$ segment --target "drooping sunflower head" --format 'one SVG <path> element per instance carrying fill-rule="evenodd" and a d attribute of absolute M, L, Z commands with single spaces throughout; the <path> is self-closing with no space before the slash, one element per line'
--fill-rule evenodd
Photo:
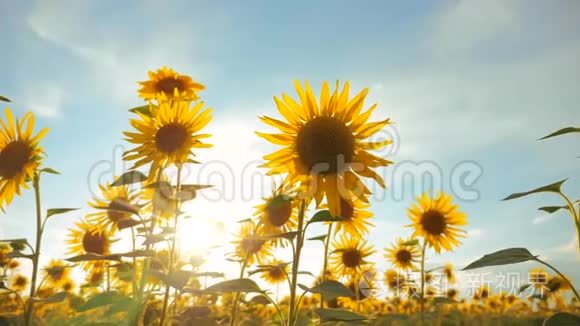
<path fill-rule="evenodd" d="M 355 196 L 366 202 L 366 195 L 370 194 L 369 189 L 360 180 L 359 176 L 371 178 L 384 187 L 384 181 L 373 169 L 382 166 L 390 165 L 390 161 L 371 154 L 370 151 L 379 149 L 391 143 L 387 138 L 376 142 L 366 140 L 389 123 L 389 119 L 376 122 L 367 122 L 376 105 L 363 112 L 364 100 L 369 90 L 365 89 L 351 99 L 349 95 L 349 82 L 346 83 L 340 92 L 338 83 L 331 95 L 328 83 L 323 84 L 319 102 L 306 82 L 305 89 L 296 81 L 295 86 L 299 98 L 298 102 L 284 93 L 281 98 L 274 98 L 279 111 L 286 121 L 276 119 L 264 116 L 259 118 L 264 122 L 279 129 L 280 133 L 272 134 L 257 132 L 258 135 L 283 148 L 263 157 L 267 161 L 263 166 L 269 169 L 268 174 L 286 174 L 288 184 L 300 184 L 302 194 L 315 198 L 318 204 L 325 198 L 333 215 L 340 215 L 340 199 Z"/>
<path fill-rule="evenodd" d="M 38 169 L 43 154 L 43 150 L 39 145 L 40 141 L 49 129 L 42 129 L 37 135 L 33 135 L 34 123 L 34 118 L 33 114 L 29 112 L 24 115 L 21 120 L 17 119 L 15 120 L 10 109 L 5 109 L 6 122 L 0 118 L 0 208 L 10 204 L 15 194 L 20 195 L 22 187 L 28 188 L 27 182 L 33 179 Z"/>
<path fill-rule="evenodd" d="M 127 141 L 139 146 L 124 153 L 124 160 L 134 161 L 133 169 L 151 163 L 150 175 L 155 177 L 159 169 L 172 164 L 181 165 L 193 161 L 193 149 L 211 147 L 210 143 L 205 145 L 201 140 L 211 135 L 198 133 L 211 121 L 211 109 L 204 109 L 203 101 L 193 105 L 187 101 L 163 101 L 156 105 L 151 105 L 151 115 L 137 113 L 140 119 L 132 119 L 131 124 L 138 132 L 123 132 L 127 137 Z"/>
<path fill-rule="evenodd" d="M 368 210 L 370 204 L 357 198 L 350 200 L 342 198 L 340 200 L 340 212 L 339 216 L 343 219 L 341 221 L 335 222 L 336 228 L 336 233 L 342 232 L 349 235 L 354 238 L 362 239 L 369 231 L 369 228 L 375 226 L 370 221 L 374 214 Z"/>
<path fill-rule="evenodd" d="M 236 240 L 233 242 L 235 246 L 235 255 L 242 260 L 247 262 L 248 265 L 252 265 L 256 262 L 260 264 L 267 258 L 272 255 L 272 246 L 271 242 L 260 239 L 258 234 L 256 234 L 256 228 L 254 223 L 248 222 L 242 224 L 238 234 L 236 236 Z"/>
<path fill-rule="evenodd" d="M 57 287 L 62 285 L 70 280 L 70 271 L 69 267 L 63 261 L 59 260 L 51 260 L 47 266 L 44 269 L 45 279 L 48 286 Z"/>
<path fill-rule="evenodd" d="M 390 247 L 385 249 L 385 257 L 397 268 L 406 271 L 413 271 L 417 270 L 416 264 L 420 261 L 420 253 L 417 245 L 408 245 L 412 239 L 404 240 L 402 238 L 398 238 L 395 243 L 392 243 Z"/>
<path fill-rule="evenodd" d="M 254 215 L 259 218 L 259 233 L 266 235 L 273 235 L 288 232 L 296 227 L 297 223 L 296 209 L 292 191 L 287 187 L 281 186 L 276 189 L 271 197 L 264 199 L 263 203 L 257 206 Z M 285 244 L 281 240 L 280 244 Z"/>
<path fill-rule="evenodd" d="M 130 190 L 128 185 L 120 186 L 98 185 L 101 192 L 101 197 L 96 197 L 88 204 L 93 207 L 99 209 L 99 211 L 87 215 L 87 219 L 92 223 L 102 226 L 112 233 L 119 229 L 119 222 L 131 218 L 131 213 L 114 209 L 116 206 L 128 204 L 137 207 L 139 196 L 137 192 Z"/>
<path fill-rule="evenodd" d="M 194 100 L 198 99 L 197 92 L 205 89 L 205 86 L 195 81 L 189 76 L 185 75 L 181 75 L 172 69 L 167 67 L 163 67 L 155 71 L 148 71 L 149 80 L 140 82 L 141 87 L 139 90 L 139 94 L 143 99 L 148 100 L 163 98 L 185 100 Z"/>
<path fill-rule="evenodd" d="M 141 196 L 144 202 L 143 211 L 146 214 L 151 214 L 153 218 L 154 218 L 166 221 L 173 217 L 177 209 L 178 201 L 173 194 L 173 192 L 169 184 L 168 177 L 162 173 L 159 184 L 168 185 L 167 187 L 161 186 L 148 186 L 143 189 Z"/>
<path fill-rule="evenodd" d="M 557 276 L 550 277 L 546 286 L 550 292 L 550 293 L 554 293 L 563 292 L 571 290 L 571 287 L 569 283 L 560 276 L 556 275 Z"/>
<path fill-rule="evenodd" d="M 408 209 L 408 216 L 412 223 L 409 227 L 413 227 L 414 231 L 413 236 L 423 237 L 429 246 L 439 253 L 443 249 L 450 251 L 461 242 L 457 239 L 465 236 L 465 231 L 458 227 L 467 224 L 467 217 L 465 213 L 459 211 L 459 206 L 452 204 L 452 197 L 444 193 L 440 193 L 436 198 L 429 198 L 425 193 L 418 199 L 418 203 Z"/>
<path fill-rule="evenodd" d="M 109 255 L 112 242 L 114 241 L 109 231 L 102 226 L 97 224 L 91 223 L 85 220 L 78 221 L 75 228 L 70 229 L 67 242 L 69 247 L 68 254 L 75 255 L 91 254 L 102 255 Z M 85 270 L 92 269 L 99 261 L 90 261 L 84 263 L 83 266 Z"/>
<path fill-rule="evenodd" d="M 277 259 L 274 259 L 267 262 L 263 265 L 258 267 L 262 271 L 261 276 L 264 280 L 270 284 L 277 284 L 282 282 L 286 280 L 286 276 L 288 271 L 288 263 L 283 262 Z"/>
<path fill-rule="evenodd" d="M 374 253 L 374 250 L 372 246 L 368 244 L 366 240 L 362 240 L 342 235 L 338 241 L 333 242 L 333 251 L 331 259 L 331 265 L 335 273 L 340 276 L 352 276 L 362 269 L 370 267 L 371 263 L 366 258 Z"/>

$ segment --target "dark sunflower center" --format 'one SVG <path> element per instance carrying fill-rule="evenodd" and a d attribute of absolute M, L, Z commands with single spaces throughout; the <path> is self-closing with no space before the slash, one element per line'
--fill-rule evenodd
<path fill-rule="evenodd" d="M 276 280 L 281 279 L 285 276 L 282 269 L 278 267 L 276 267 L 269 270 L 269 275 L 272 279 Z"/>
<path fill-rule="evenodd" d="M 264 242 L 261 240 L 252 239 L 248 238 L 246 238 L 242 240 L 242 247 L 246 252 L 248 255 L 252 255 L 258 253 L 260 250 Z"/>
<path fill-rule="evenodd" d="M 25 286 L 27 283 L 27 279 L 24 277 L 17 277 L 14 283 L 16 286 L 21 287 Z"/>
<path fill-rule="evenodd" d="M 128 213 L 122 212 L 123 211 L 114 210 L 115 207 L 119 207 L 117 206 L 119 205 L 114 203 L 129 203 L 126 199 L 121 197 L 117 197 L 112 200 L 109 204 L 109 210 L 107 210 L 107 215 L 109 220 L 115 223 L 128 217 Z"/>
<path fill-rule="evenodd" d="M 278 227 L 282 226 L 287 223 L 292 213 L 292 205 L 290 201 L 285 201 L 277 202 L 278 201 L 268 204 L 265 210 L 267 219 L 272 225 Z"/>
<path fill-rule="evenodd" d="M 340 214 L 343 219 L 347 220 L 347 221 L 352 219 L 354 215 L 354 208 L 352 204 L 347 201 L 343 199 L 341 199 L 340 202 L 341 209 Z"/>
<path fill-rule="evenodd" d="M 172 123 L 164 126 L 160 128 L 157 132 L 155 136 L 155 140 L 156 146 L 161 152 L 167 153 L 171 153 L 181 148 L 185 143 L 188 137 L 188 133 L 185 127 L 181 125 L 176 123 Z"/>
<path fill-rule="evenodd" d="M 421 219 L 421 223 L 423 227 L 429 234 L 434 235 L 439 235 L 443 233 L 446 229 L 447 225 L 446 221 L 445 216 L 436 210 L 429 210 L 423 214 Z"/>
<path fill-rule="evenodd" d="M 63 277 L 64 273 L 64 268 L 62 267 L 54 267 L 47 270 L 47 272 L 53 280 L 57 281 L 61 279 Z"/>
<path fill-rule="evenodd" d="M 323 174 L 334 174 L 341 171 L 344 167 L 339 166 L 338 162 L 350 163 L 353 160 L 355 140 L 349 127 L 339 120 L 335 118 L 325 117 L 318 117 L 308 122 L 298 133 L 296 143 L 297 150 L 302 163 L 311 171 L 316 167 L 316 172 Z"/>
<path fill-rule="evenodd" d="M 8 179 L 12 178 L 22 171 L 24 167 L 30 160 L 30 156 L 32 149 L 25 143 L 21 141 L 14 141 L 6 145 L 6 146 L 0 153 L 0 177 Z"/>
<path fill-rule="evenodd" d="M 412 258 L 411 252 L 405 249 L 400 249 L 396 254 L 397 261 L 404 264 L 410 262 Z"/>
<path fill-rule="evenodd" d="M 82 241 L 83 249 L 88 253 L 92 253 L 102 255 L 105 253 L 106 249 L 107 240 L 102 232 L 87 231 L 84 235 Z"/>
<path fill-rule="evenodd" d="M 164 78 L 166 79 L 159 80 L 156 85 L 158 91 L 169 95 L 173 95 L 175 89 L 176 89 L 180 92 L 182 92 L 185 88 L 183 83 L 181 80 L 174 78 Z"/>
<path fill-rule="evenodd" d="M 362 256 L 359 250 L 355 249 L 346 249 L 342 254 L 342 261 L 345 266 L 349 268 L 353 268 L 358 266 L 361 264 L 362 260 Z"/>

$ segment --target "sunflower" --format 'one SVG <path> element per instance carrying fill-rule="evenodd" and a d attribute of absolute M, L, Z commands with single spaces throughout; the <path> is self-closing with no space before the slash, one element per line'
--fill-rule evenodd
<path fill-rule="evenodd" d="M 16 275 L 12 280 L 11 285 L 11 289 L 16 292 L 20 292 L 25 290 L 28 285 L 29 280 L 26 276 L 20 275 Z"/>
<path fill-rule="evenodd" d="M 21 195 L 21 187 L 28 188 L 26 183 L 31 180 L 37 172 L 43 153 L 43 149 L 39 146 L 39 142 L 49 129 L 43 129 L 35 136 L 33 135 L 34 123 L 34 118 L 33 114 L 29 112 L 24 115 L 21 120 L 14 119 L 11 110 L 6 108 L 5 112 L 7 119 L 6 124 L 2 118 L 0 121 L 1 126 L 0 133 L 0 209 L 6 204 L 10 204 L 15 194 Z"/>
<path fill-rule="evenodd" d="M 451 263 L 447 263 L 443 268 L 443 272 L 449 284 L 454 284 L 456 281 L 454 267 Z"/>
<path fill-rule="evenodd" d="M 205 86 L 197 82 L 193 81 L 191 77 L 186 75 L 181 75 L 172 69 L 167 67 L 163 67 L 155 71 L 148 71 L 149 80 L 138 83 L 142 86 L 139 90 L 139 94 L 143 99 L 148 100 L 158 99 L 161 97 L 165 97 L 169 99 L 192 100 L 198 99 L 197 92 L 205 89 Z"/>
<path fill-rule="evenodd" d="M 415 245 L 407 245 L 405 244 L 413 239 L 403 240 L 402 238 L 398 238 L 395 243 L 392 243 L 390 247 L 385 249 L 385 257 L 397 268 L 407 271 L 413 271 L 417 270 L 416 263 L 418 263 L 420 259 L 420 253 L 418 247 Z"/>
<path fill-rule="evenodd" d="M 400 273 L 400 272 L 393 269 L 388 269 L 385 273 L 384 281 L 387 286 L 396 293 L 397 297 L 399 295 L 401 290 L 410 284 L 406 279 L 404 274 Z"/>
<path fill-rule="evenodd" d="M 465 231 L 457 227 L 462 226 L 467 224 L 467 218 L 466 214 L 458 210 L 458 206 L 452 204 L 452 196 L 442 193 L 433 199 L 424 194 L 418 199 L 418 203 L 408 209 L 408 216 L 412 223 L 409 227 L 414 227 L 413 237 L 418 236 L 423 237 L 428 245 L 434 248 L 437 253 L 441 252 L 442 248 L 448 251 L 452 250 L 453 246 L 458 246 L 461 242 L 457 239 L 465 236 Z"/>
<path fill-rule="evenodd" d="M 287 174 L 285 182 L 291 184 L 300 184 L 301 192 L 316 199 L 318 205 L 325 198 L 332 214 L 336 216 L 340 215 L 340 198 L 349 198 L 353 195 L 363 201 L 368 202 L 366 195 L 370 194 L 370 190 L 364 185 L 359 176 L 371 178 L 384 187 L 384 180 L 372 169 L 391 164 L 389 160 L 373 155 L 368 151 L 380 149 L 391 143 L 391 140 L 382 140 L 377 142 L 365 141 L 389 123 L 389 119 L 376 122 L 367 122 L 376 105 L 371 106 L 366 112 L 361 112 L 368 89 L 363 90 L 353 98 L 349 99 L 349 83 L 347 82 L 340 93 L 338 84 L 331 95 L 327 81 L 323 84 L 319 104 L 307 82 L 304 90 L 298 81 L 294 83 L 299 97 L 299 103 L 284 93 L 281 99 L 274 97 L 279 112 L 287 121 L 283 121 L 264 116 L 260 117 L 263 122 L 280 130 L 280 133 L 272 134 L 257 132 L 258 136 L 284 148 L 263 157 L 267 161 L 262 167 L 269 168 L 268 175 Z"/>
<path fill-rule="evenodd" d="M 261 272 L 261 276 L 267 283 L 275 285 L 286 280 L 286 278 L 288 267 L 288 263 L 285 263 L 278 259 L 274 259 L 268 262 L 267 262 L 262 266 L 259 267 Z"/>
<path fill-rule="evenodd" d="M 92 213 L 87 215 L 87 220 L 92 223 L 102 226 L 112 233 L 119 229 L 119 222 L 131 218 L 131 213 L 123 211 L 114 210 L 115 206 L 128 204 L 136 207 L 139 196 L 136 192 L 130 190 L 128 185 L 120 186 L 98 185 L 101 193 L 101 198 L 95 197 L 89 205 L 100 210 L 98 212 Z M 105 208 L 111 208 L 109 210 Z"/>
<path fill-rule="evenodd" d="M 254 223 L 244 223 L 241 227 L 236 237 L 238 239 L 233 242 L 235 246 L 235 253 L 237 257 L 245 261 L 247 265 L 251 265 L 256 262 L 260 264 L 267 258 L 272 255 L 272 246 L 271 242 L 259 238 L 259 235 L 255 233 L 256 229 Z"/>
<path fill-rule="evenodd" d="M 44 269 L 46 284 L 52 287 L 56 287 L 64 285 L 66 282 L 70 281 L 70 272 L 69 267 L 63 261 L 57 260 L 51 260 L 48 265 Z"/>
<path fill-rule="evenodd" d="M 260 222 L 259 227 L 259 233 L 266 235 L 274 235 L 288 232 L 296 228 L 297 222 L 296 209 L 295 211 L 294 199 L 291 195 L 292 191 L 290 189 L 281 186 L 276 189 L 271 197 L 265 198 L 263 203 L 257 206 L 254 215 L 258 217 Z M 283 239 L 280 239 L 279 243 L 283 245 L 284 243 Z"/>
<path fill-rule="evenodd" d="M 354 238 L 362 239 L 369 231 L 369 227 L 375 226 L 368 220 L 373 217 L 373 213 L 368 210 L 369 204 L 357 198 L 351 201 L 341 198 L 340 201 L 340 217 L 343 219 L 335 223 L 336 227 L 336 233 L 342 231 Z"/>
<path fill-rule="evenodd" d="M 170 192 L 172 190 L 162 187 L 145 187 L 142 192 L 141 196 L 144 202 L 143 211 L 146 214 L 151 214 L 153 218 L 167 221 L 174 217 L 178 204 L 178 200 L 172 196 Z M 168 183 L 168 179 L 165 174 L 161 174 L 159 181 L 164 184 Z"/>
<path fill-rule="evenodd" d="M 542 268 L 532 268 L 528 273 L 528 282 L 533 286 L 536 288 L 544 288 L 548 283 L 550 276 L 546 270 Z"/>
<path fill-rule="evenodd" d="M 374 249 L 368 244 L 366 240 L 361 240 L 345 236 L 347 235 L 342 235 L 338 241 L 333 242 L 333 246 L 334 250 L 331 259 L 331 266 L 335 273 L 340 276 L 352 276 L 364 268 L 368 267 L 372 263 L 366 260 L 366 258 L 374 253 Z"/>
<path fill-rule="evenodd" d="M 562 292 L 571 290 L 570 284 L 560 276 L 552 276 L 554 277 L 550 277 L 546 286 L 549 289 L 550 293 L 556 293 L 560 291 Z"/>
<path fill-rule="evenodd" d="M 101 255 L 110 255 L 110 248 L 113 240 L 109 231 L 102 226 L 83 220 L 76 223 L 76 228 L 70 229 L 67 242 L 69 246 L 68 254 L 75 255 L 82 255 L 87 253 Z M 90 261 L 82 263 L 85 270 L 90 270 L 103 267 L 102 261 Z"/>
<path fill-rule="evenodd" d="M 150 176 L 155 176 L 160 169 L 171 164 L 181 165 L 192 161 L 193 149 L 211 147 L 211 145 L 203 143 L 199 139 L 208 138 L 210 134 L 199 134 L 197 133 L 211 121 L 211 109 L 203 109 L 203 101 L 191 106 L 191 102 L 185 101 L 163 101 L 157 106 L 153 105 L 152 117 L 138 112 L 140 119 L 131 119 L 131 125 L 139 132 L 124 132 L 129 142 L 139 146 L 124 153 L 124 160 L 136 160 L 133 167 L 134 169 L 152 162 Z"/>

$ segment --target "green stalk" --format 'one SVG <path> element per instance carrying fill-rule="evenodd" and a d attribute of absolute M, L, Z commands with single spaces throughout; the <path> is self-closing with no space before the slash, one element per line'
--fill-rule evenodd
<path fill-rule="evenodd" d="M 174 214 L 174 232 L 173 236 L 171 240 L 170 248 L 169 265 L 169 276 L 173 273 L 173 269 L 175 261 L 176 237 L 179 214 L 181 203 L 180 197 L 181 185 L 181 177 L 182 167 L 180 164 L 177 169 L 176 200 L 177 200 L 175 213 Z M 169 300 L 170 288 L 169 284 L 166 284 L 163 305 L 162 313 L 160 321 L 160 326 L 163 326 L 167 316 L 167 312 L 168 304 Z"/>
<path fill-rule="evenodd" d="M 577 232 L 577 238 L 579 254 L 580 252 L 580 214 L 575 211 L 574 205 L 570 199 L 562 192 L 560 191 L 559 193 L 563 198 L 565 200 L 568 207 L 570 213 L 575 223 L 576 228 Z"/>
<path fill-rule="evenodd" d="M 294 325 L 296 318 L 296 296 L 297 280 L 300 258 L 300 253 L 302 248 L 303 242 L 303 229 L 304 223 L 305 205 L 305 200 L 302 200 L 299 212 L 298 220 L 297 239 L 297 243 L 294 254 L 292 268 L 292 277 L 290 291 L 290 301 L 289 316 L 288 320 L 289 326 Z"/>
<path fill-rule="evenodd" d="M 236 321 L 238 308 L 238 304 L 240 296 L 240 292 L 237 292 L 233 303 L 232 310 L 230 318 L 230 326 L 234 326 Z M 243 262 L 241 268 L 240 273 L 240 277 L 238 278 L 243 278 L 244 276 L 245 270 L 247 266 L 248 259 L 246 257 Z"/>
<path fill-rule="evenodd" d="M 323 268 L 322 276 L 321 279 L 324 283 L 326 276 L 328 261 L 328 255 L 330 240 L 332 229 L 333 224 L 331 222 L 328 227 L 328 230 L 325 242 Z M 324 298 L 322 294 L 321 293 L 321 297 L 320 308 L 324 308 Z"/>
<path fill-rule="evenodd" d="M 543 261 L 536 257 L 535 260 L 551 269 L 557 273 L 564 281 L 568 283 L 573 292 L 578 300 L 580 301 L 580 296 L 576 289 L 574 287 L 571 281 L 566 277 L 558 270 L 555 267 L 544 261 Z"/>
<path fill-rule="evenodd" d="M 35 296 L 38 273 L 40 250 L 41 249 L 42 229 L 43 222 L 42 221 L 41 205 L 40 188 L 40 175 L 38 172 L 33 179 L 33 186 L 35 194 L 36 212 L 36 240 L 35 249 L 33 253 L 32 260 L 32 275 L 28 303 L 26 311 L 25 320 L 25 325 L 29 326 L 31 323 L 33 312 L 33 303 L 32 298 Z"/>
<path fill-rule="evenodd" d="M 421 291 L 420 304 L 421 320 L 421 324 L 424 325 L 425 323 L 424 313 L 425 307 L 425 255 L 427 244 L 425 239 L 422 247 L 421 266 Z"/>

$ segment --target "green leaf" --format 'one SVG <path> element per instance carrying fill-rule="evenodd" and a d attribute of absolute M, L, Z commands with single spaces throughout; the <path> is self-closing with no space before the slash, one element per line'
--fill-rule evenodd
<path fill-rule="evenodd" d="M 546 319 L 543 324 L 545 326 L 552 326 L 573 325 L 580 325 L 580 317 L 566 312 L 559 312 Z"/>
<path fill-rule="evenodd" d="M 524 192 L 516 193 L 512 194 L 502 200 L 509 200 L 518 198 L 526 196 L 531 194 L 543 192 L 552 192 L 559 193 L 562 185 L 567 179 L 565 179 L 555 183 L 545 186 L 537 188 L 536 189 Z"/>
<path fill-rule="evenodd" d="M 145 246 L 155 244 L 166 240 L 166 238 L 164 234 L 152 234 L 154 235 L 145 236 L 145 240 L 142 245 Z"/>
<path fill-rule="evenodd" d="M 246 218 L 248 219 L 245 219 L 237 221 L 237 223 L 244 224 L 242 223 L 252 222 L 252 219 L 250 218 Z"/>
<path fill-rule="evenodd" d="M 146 221 L 132 219 L 130 218 L 125 218 L 127 219 L 123 219 L 117 222 L 117 226 L 119 230 L 121 230 L 129 228 L 145 223 Z"/>
<path fill-rule="evenodd" d="M 531 286 L 533 285 L 531 284 L 525 284 L 521 286 L 520 286 L 518 290 L 518 294 L 519 294 L 525 291 Z"/>
<path fill-rule="evenodd" d="M 285 239 L 289 241 L 291 241 L 297 236 L 298 232 L 296 231 L 290 231 L 292 232 L 288 232 L 274 235 L 256 236 L 250 236 L 249 238 L 257 240 L 263 240 L 265 241 L 277 239 Z"/>
<path fill-rule="evenodd" d="M 154 257 L 156 253 L 154 250 L 136 250 L 134 251 L 128 252 L 120 254 L 118 255 L 125 257 L 131 257 L 129 258 L 136 257 Z"/>
<path fill-rule="evenodd" d="M 353 292 L 343 284 L 340 282 L 332 280 L 327 280 L 315 286 L 316 287 L 309 288 L 301 284 L 298 284 L 299 287 L 305 291 L 322 295 L 326 301 L 331 301 L 339 297 L 350 297 L 354 296 Z"/>
<path fill-rule="evenodd" d="M 510 249 L 505 249 L 489 254 L 485 255 L 481 258 L 470 264 L 461 270 L 469 270 L 482 267 L 502 265 L 518 263 L 537 259 L 527 249 L 523 248 L 508 248 Z"/>
<path fill-rule="evenodd" d="M 86 254 L 80 255 L 65 259 L 66 260 L 70 262 L 77 262 L 92 261 L 109 260 L 113 260 L 117 261 L 121 259 L 119 255 L 99 255 L 92 253 L 88 253 Z"/>
<path fill-rule="evenodd" d="M 346 322 L 360 322 L 368 319 L 367 317 L 353 312 L 349 310 L 328 308 L 327 309 L 319 308 L 314 311 L 320 318 L 322 322 L 337 322 L 341 321 Z"/>
<path fill-rule="evenodd" d="M 433 300 L 434 303 L 437 304 L 452 304 L 457 303 L 456 301 L 450 298 L 446 297 L 435 297 Z"/>
<path fill-rule="evenodd" d="M 553 137 L 559 136 L 565 134 L 571 133 L 580 132 L 580 128 L 574 127 L 567 127 L 562 129 L 561 129 L 550 134 L 539 139 L 537 140 L 542 140 Z"/>
<path fill-rule="evenodd" d="M 319 235 L 321 236 L 311 237 L 313 238 L 309 238 L 306 240 L 313 241 L 318 241 L 316 240 L 324 242 L 326 239 L 327 235 Z"/>
<path fill-rule="evenodd" d="M 64 214 L 73 211 L 78 210 L 78 208 L 57 208 L 53 209 L 48 209 L 46 214 L 46 218 L 48 218 L 55 215 Z"/>
<path fill-rule="evenodd" d="M 259 295 L 255 296 L 248 302 L 256 304 L 267 305 L 271 304 L 270 300 L 265 296 L 263 295 Z"/>
<path fill-rule="evenodd" d="M 415 246 L 419 245 L 419 240 L 417 239 L 414 239 L 407 241 L 402 244 L 404 246 Z"/>
<path fill-rule="evenodd" d="M 214 272 L 200 272 L 196 273 L 193 273 L 194 276 L 198 277 L 202 277 L 219 278 L 223 278 L 225 277 L 224 273 Z"/>
<path fill-rule="evenodd" d="M 11 100 L 3 96 L 0 96 L 0 101 L 9 102 L 11 102 Z"/>
<path fill-rule="evenodd" d="M 204 290 L 207 292 L 221 293 L 226 292 L 243 292 L 248 293 L 259 292 L 263 292 L 259 287 L 253 280 L 245 278 L 241 278 L 239 279 L 229 280 L 218 283 L 211 286 Z"/>
<path fill-rule="evenodd" d="M 125 297 L 113 291 L 105 292 L 98 294 L 90 299 L 86 302 L 78 307 L 76 311 L 83 312 L 105 306 L 110 305 L 117 302 Z"/>
<path fill-rule="evenodd" d="M 39 171 L 42 172 L 52 174 L 58 175 L 62 174 L 60 172 L 55 170 L 51 168 L 44 168 Z"/>
<path fill-rule="evenodd" d="M 108 206 L 104 206 L 96 207 L 94 208 L 101 209 L 111 211 L 123 212 L 132 214 L 139 215 L 139 207 L 136 206 L 122 199 L 113 199 Z"/>
<path fill-rule="evenodd" d="M 537 209 L 546 212 L 550 214 L 554 213 L 562 209 L 564 209 L 568 210 L 569 208 L 566 206 L 544 206 L 546 207 L 541 207 Z"/>
<path fill-rule="evenodd" d="M 147 116 L 151 117 L 152 116 L 152 112 L 150 110 L 150 105 L 145 105 L 137 107 L 136 107 L 129 110 L 129 112 L 136 113 L 140 113 Z"/>
<path fill-rule="evenodd" d="M 336 222 L 343 221 L 343 218 L 334 216 L 327 210 L 323 210 L 318 212 L 309 220 L 308 224 L 322 222 Z"/>
<path fill-rule="evenodd" d="M 65 292 L 60 292 L 46 298 L 33 298 L 33 300 L 37 302 L 48 303 L 48 304 L 53 303 L 59 303 L 65 300 L 69 295 L 69 293 Z"/>
<path fill-rule="evenodd" d="M 122 175 L 110 185 L 113 187 L 116 186 L 130 185 L 129 184 L 139 183 L 147 180 L 147 176 L 140 172 L 140 171 L 133 170 L 128 172 L 127 172 Z"/>
<path fill-rule="evenodd" d="M 189 280 L 192 276 L 192 273 L 188 271 L 178 270 L 167 276 L 167 277 L 164 281 L 169 285 L 174 288 L 179 290 L 183 289 Z"/>

